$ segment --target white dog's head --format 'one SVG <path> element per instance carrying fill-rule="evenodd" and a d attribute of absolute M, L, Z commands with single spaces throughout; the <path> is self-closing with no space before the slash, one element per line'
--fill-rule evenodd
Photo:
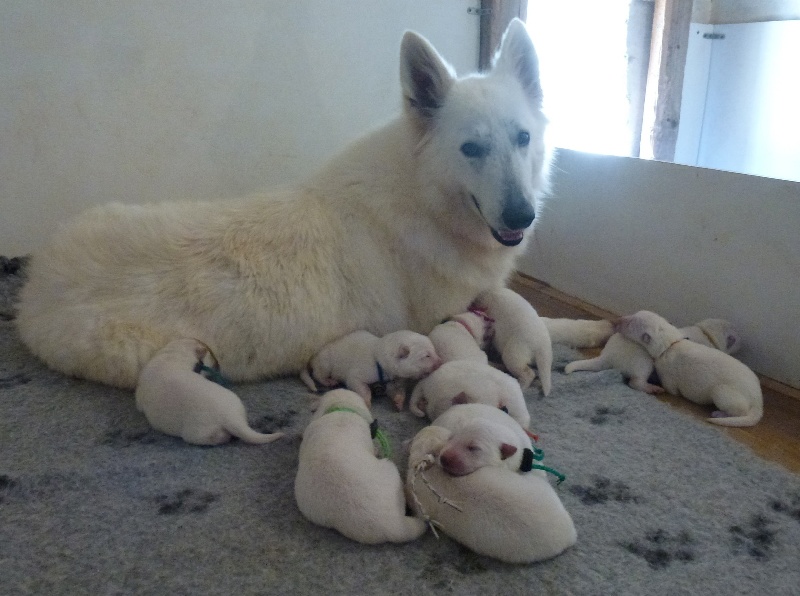
<path fill-rule="evenodd" d="M 479 243 L 511 247 L 521 245 L 535 217 L 538 194 L 545 190 L 550 158 L 545 146 L 544 133 L 547 121 L 541 110 L 542 100 L 537 55 L 523 23 L 516 19 L 509 25 L 489 73 L 457 79 L 452 69 L 425 39 L 410 31 L 404 36 L 401 49 L 401 80 L 407 113 L 420 133 L 418 156 L 424 190 L 436 189 L 426 197 L 434 204 L 425 205 L 457 233 Z"/>
<path fill-rule="evenodd" d="M 526 446 L 521 443 L 516 433 L 506 426 L 482 419 L 476 419 L 453 433 L 440 452 L 438 458 L 440 466 L 453 477 L 467 475 L 484 466 L 499 466 L 515 470 L 519 469 L 523 452 Z"/>

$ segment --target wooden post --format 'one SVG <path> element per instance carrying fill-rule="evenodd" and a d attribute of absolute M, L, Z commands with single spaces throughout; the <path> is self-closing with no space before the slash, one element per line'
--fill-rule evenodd
<path fill-rule="evenodd" d="M 513 18 L 517 17 L 525 21 L 527 16 L 527 0 L 481 0 L 481 12 L 479 62 L 479 68 L 483 71 L 488 69 L 491 64 L 491 60 L 497 50 L 503 34 Z"/>
<path fill-rule="evenodd" d="M 655 0 L 653 27 L 647 85 L 645 96 L 640 153 L 640 157 L 673 162 L 679 126 L 682 89 L 693 0 Z"/>

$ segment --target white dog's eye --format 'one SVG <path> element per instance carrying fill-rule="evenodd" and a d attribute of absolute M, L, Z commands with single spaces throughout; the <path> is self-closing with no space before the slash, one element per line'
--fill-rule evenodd
<path fill-rule="evenodd" d="M 481 451 L 480 450 L 480 448 L 476 445 L 472 444 L 474 445 L 468 445 L 467 447 L 468 451 L 473 452 Z"/>
<path fill-rule="evenodd" d="M 530 142 L 530 135 L 528 131 L 520 131 L 517 136 L 517 143 L 519 147 L 527 147 Z"/>
<path fill-rule="evenodd" d="M 486 156 L 489 152 L 488 146 L 483 145 L 473 142 L 467 142 L 461 145 L 460 150 L 465 157 L 472 158 L 482 158 Z"/>

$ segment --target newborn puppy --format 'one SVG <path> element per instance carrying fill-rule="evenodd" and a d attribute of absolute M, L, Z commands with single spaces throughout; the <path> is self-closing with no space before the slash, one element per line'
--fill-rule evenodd
<path fill-rule="evenodd" d="M 695 325 L 678 329 L 682 334 L 689 339 L 695 342 L 715 348 L 728 354 L 733 354 L 739 351 L 741 347 L 741 338 L 738 332 L 729 321 L 721 319 L 704 319 Z"/>
<path fill-rule="evenodd" d="M 440 452 L 438 458 L 439 465 L 452 476 L 461 476 L 469 474 L 484 466 L 499 466 L 516 471 L 520 469 L 524 449 L 530 445 L 530 441 L 522 441 L 517 433 L 506 425 L 480 418 L 470 421 L 454 431 Z"/>
<path fill-rule="evenodd" d="M 718 350 L 685 339 L 681 331 L 656 314 L 648 311 L 640 311 L 633 315 L 620 318 L 617 324 L 619 333 L 643 346 L 654 360 L 656 370 L 666 391 L 686 398 L 701 405 L 714 404 L 718 409 L 707 421 L 726 426 L 753 426 L 761 419 L 763 412 L 763 399 L 760 384 L 755 374 L 745 365 L 733 357 Z"/>
<path fill-rule="evenodd" d="M 464 429 L 474 429 L 477 424 L 491 423 L 491 426 L 484 426 L 488 429 L 494 429 L 499 426 L 510 430 L 517 438 L 513 441 L 509 439 L 507 433 L 502 434 L 503 440 L 517 447 L 520 452 L 526 449 L 532 449 L 532 444 L 530 436 L 525 427 L 521 425 L 511 416 L 499 408 L 480 403 L 455 404 L 440 415 L 433 419 L 432 425 L 446 428 L 455 434 L 460 432 Z M 504 467 L 513 467 L 514 460 L 503 463 Z"/>
<path fill-rule="evenodd" d="M 361 397 L 349 390 L 337 389 L 324 395 L 310 423 L 304 432 L 299 454 L 299 463 L 295 483 L 295 498 L 301 513 L 313 523 L 335 529 L 350 539 L 367 544 L 410 541 L 422 535 L 426 528 L 425 523 L 417 518 L 405 515 L 406 509 L 402 480 L 398 469 L 391 460 L 376 458 L 371 431 L 373 417 Z"/>
<path fill-rule="evenodd" d="M 437 464 L 437 457 L 452 435 L 444 427 L 430 426 L 421 430 L 412 441 L 406 480 L 406 490 L 409 502 L 417 515 L 434 523 L 453 539 L 480 554 L 511 563 L 529 563 L 554 557 L 575 543 L 577 536 L 573 521 L 546 478 L 532 473 L 519 473 L 500 467 L 488 465 L 462 476 L 452 476 Z"/>
<path fill-rule="evenodd" d="M 530 417 L 520 385 L 513 377 L 487 364 L 481 364 L 470 361 L 456 360 L 444 364 L 428 376 L 418 382 L 413 391 L 409 403 L 410 411 L 420 417 L 427 415 L 429 419 L 434 420 L 453 405 L 475 403 L 485 404 L 494 408 L 506 408 L 509 415 L 525 428 L 529 427 Z"/>
<path fill-rule="evenodd" d="M 380 338 L 366 331 L 354 332 L 327 345 L 312 359 L 307 370 L 301 371 L 300 378 L 313 391 L 317 390 L 315 381 L 325 387 L 334 387 L 342 380 L 349 389 L 360 395 L 367 405 L 371 404 L 372 395 L 369 385 L 378 382 L 384 382 L 396 379 L 418 379 L 437 369 L 441 363 L 430 339 L 423 335 L 406 330 L 390 333 Z"/>
<path fill-rule="evenodd" d="M 570 362 L 565 368 L 565 373 L 569 374 L 575 371 L 600 371 L 613 368 L 621 372 L 624 377 L 628 379 L 628 383 L 631 388 L 651 394 L 663 393 L 664 389 L 657 385 L 650 384 L 648 380 L 654 368 L 653 359 L 646 350 L 636 343 L 624 337 L 617 332 L 609 338 L 600 355 L 594 358 Z"/>
<path fill-rule="evenodd" d="M 261 434 L 248 426 L 244 405 L 234 393 L 195 372 L 195 366 L 210 357 L 208 348 L 196 340 L 187 338 L 173 341 L 163 348 L 149 361 L 140 374 L 135 394 L 137 409 L 142 411 L 153 428 L 167 434 L 180 437 L 188 443 L 203 445 L 217 445 L 228 441 L 234 436 L 248 443 L 261 444 L 273 441 L 281 437 L 284 433 Z"/>
<path fill-rule="evenodd" d="M 488 359 L 482 348 L 486 340 L 488 321 L 483 317 L 473 311 L 454 316 L 449 320 L 436 326 L 428 335 L 437 353 L 444 363 L 455 360 L 467 360 L 487 365 Z"/>
<path fill-rule="evenodd" d="M 566 375 L 579 370 L 599 371 L 613 368 L 621 372 L 628 381 L 629 387 L 651 394 L 663 393 L 663 388 L 648 382 L 654 368 L 653 358 L 643 347 L 616 332 L 610 337 L 599 356 L 595 358 L 575 361 L 568 364 L 565 368 Z M 720 349 L 726 353 L 738 349 L 740 342 L 738 335 L 729 323 L 720 319 L 707 319 L 694 326 L 679 329 L 683 337 L 701 344 Z"/>
<path fill-rule="evenodd" d="M 520 385 L 524 390 L 530 386 L 537 373 L 529 365 L 535 361 L 538 370 L 544 395 L 548 395 L 551 389 L 552 345 L 547 327 L 531 304 L 518 294 L 509 289 L 503 289 L 482 295 L 475 304 L 486 309 L 487 313 L 494 321 L 494 331 L 493 344 L 499 353 L 503 363 L 508 371 L 519 380 Z"/>

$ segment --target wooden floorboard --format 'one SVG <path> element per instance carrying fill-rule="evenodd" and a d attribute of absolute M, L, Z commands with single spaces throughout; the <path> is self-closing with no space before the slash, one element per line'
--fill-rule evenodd
<path fill-rule="evenodd" d="M 764 395 L 764 416 L 756 426 L 745 428 L 727 428 L 714 426 L 714 428 L 749 446 L 760 457 L 780 464 L 796 473 L 800 473 L 800 392 L 770 379 L 762 379 L 762 388 Z M 510 287 L 526 298 L 541 316 L 553 318 L 583 318 L 587 319 L 614 318 L 615 314 L 601 309 L 558 291 L 543 282 L 518 274 L 511 280 Z M 712 408 L 699 406 L 683 398 L 667 395 L 656 398 L 703 420 L 709 416 Z M 587 356 L 595 356 L 600 350 L 586 352 Z M 642 399 L 657 399 L 643 393 Z"/>

